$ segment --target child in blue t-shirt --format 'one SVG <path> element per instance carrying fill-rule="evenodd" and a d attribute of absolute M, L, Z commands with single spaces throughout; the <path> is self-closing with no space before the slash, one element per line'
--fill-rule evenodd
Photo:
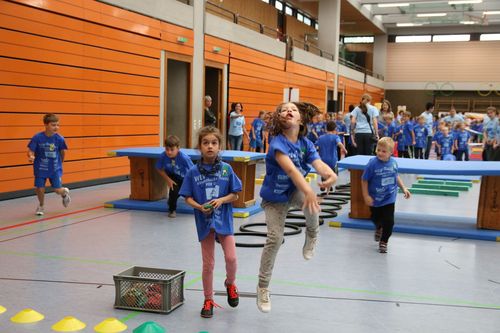
<path fill-rule="evenodd" d="M 211 318 L 213 314 L 213 306 L 219 307 L 213 300 L 213 281 L 214 259 L 215 237 L 217 237 L 223 249 L 226 267 L 226 277 L 225 284 L 227 291 L 228 302 L 231 307 L 236 307 L 239 302 L 239 295 L 235 284 L 237 263 L 233 225 L 232 202 L 238 199 L 237 193 L 242 190 L 242 183 L 236 175 L 230 165 L 222 161 L 219 156 L 222 140 L 222 135 L 218 129 L 209 125 L 200 130 L 197 143 L 201 153 L 201 159 L 187 172 L 179 194 L 186 198 L 186 203 L 194 208 L 195 219 L 198 236 L 201 246 L 203 266 L 202 277 L 205 300 L 201 313 L 202 318 Z"/>
<path fill-rule="evenodd" d="M 405 142 L 408 158 L 413 158 L 414 157 L 415 135 L 413 131 L 413 129 L 414 125 L 412 120 L 411 119 L 411 112 L 407 111 L 405 111 L 403 117 L 403 134 Z"/>
<path fill-rule="evenodd" d="M 338 148 L 347 155 L 347 151 L 336 132 L 336 123 L 333 121 L 328 121 L 326 125 L 327 133 L 319 137 L 316 144 L 319 150 L 319 155 L 322 161 L 329 166 L 332 170 L 336 170 L 336 165 L 339 158 L 337 148 Z"/>
<path fill-rule="evenodd" d="M 454 150 L 454 140 L 453 136 L 449 134 L 449 129 L 447 126 L 443 126 L 441 130 L 441 135 L 437 141 L 436 140 L 436 144 L 438 148 L 440 159 L 443 159 L 444 156 L 449 154 L 453 154 Z"/>
<path fill-rule="evenodd" d="M 67 207 L 71 201 L 69 194 L 69 189 L 66 187 L 62 187 L 62 183 L 61 179 L 63 172 L 62 164 L 65 157 L 65 152 L 68 148 L 65 141 L 64 137 L 57 133 L 59 129 L 59 119 L 56 114 L 48 113 L 43 118 L 45 130 L 34 135 L 28 145 L 28 153 L 29 162 L 33 163 L 35 192 L 39 201 L 39 204 L 36 210 L 36 215 L 40 216 L 44 214 L 44 207 L 45 185 L 48 178 L 51 185 L 55 192 L 62 197 L 62 203 L 64 207 Z"/>
<path fill-rule="evenodd" d="M 318 108 L 308 103 L 295 103 L 289 102 L 278 105 L 272 119 L 273 140 L 266 158 L 266 175 L 260 192 L 267 228 L 267 239 L 261 258 L 257 291 L 257 304 L 259 311 L 268 312 L 272 309 L 268 289 L 276 256 L 283 240 L 286 214 L 291 206 L 303 209 L 306 220 L 306 235 L 302 253 L 307 261 L 313 257 L 319 229 L 319 206 L 315 192 L 304 179 L 310 169 L 309 164 L 313 166 L 324 181 L 319 183 L 320 187 L 329 188 L 336 181 L 337 175 L 320 158 L 312 142 L 306 138 L 306 126 L 313 116 L 319 112 Z"/>
<path fill-rule="evenodd" d="M 260 152 L 262 151 L 264 147 L 263 138 L 263 130 L 265 125 L 264 118 L 266 112 L 264 111 L 260 111 L 259 114 L 258 118 L 254 119 L 251 125 L 250 136 L 250 147 L 252 152 Z"/>
<path fill-rule="evenodd" d="M 182 185 L 186 173 L 193 165 L 191 158 L 180 150 L 180 139 L 174 135 L 169 135 L 165 141 L 165 153 L 156 161 L 156 169 L 161 176 L 166 182 L 169 190 L 168 201 L 168 217 L 175 218 L 176 216 L 177 201 L 179 196 L 179 191 Z"/>
<path fill-rule="evenodd" d="M 392 233 L 394 222 L 394 211 L 398 185 L 402 190 L 406 199 L 412 195 L 404 185 L 398 174 L 398 166 L 396 160 L 391 156 L 394 148 L 394 142 L 391 138 L 385 137 L 378 141 L 376 149 L 376 157 L 371 158 L 364 170 L 362 177 L 362 191 L 365 203 L 370 207 L 372 220 L 375 225 L 375 241 L 379 242 L 379 253 L 386 253 L 388 241 Z"/>
<path fill-rule="evenodd" d="M 424 159 L 424 149 L 426 148 L 427 142 L 428 130 L 425 124 L 425 117 L 422 115 L 417 118 L 418 123 L 414 126 L 413 130 L 415 139 L 415 158 L 418 159 Z"/>
<path fill-rule="evenodd" d="M 404 133 L 405 118 L 406 117 L 402 116 L 401 121 L 401 123 L 395 126 L 394 133 L 394 139 L 397 143 L 397 147 L 398 157 L 403 158 L 409 158 L 408 146 L 406 140 Z"/>
<path fill-rule="evenodd" d="M 458 122 L 456 126 L 456 130 L 454 138 L 454 145 L 456 160 L 461 161 L 466 160 L 464 161 L 469 161 L 469 144 L 471 140 L 471 136 L 469 132 L 465 130 L 465 122 Z"/>

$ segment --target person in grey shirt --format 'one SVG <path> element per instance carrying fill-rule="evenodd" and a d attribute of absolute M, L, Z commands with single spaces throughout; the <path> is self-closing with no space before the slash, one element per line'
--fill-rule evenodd
<path fill-rule="evenodd" d="M 426 103 L 425 111 L 420 115 L 423 116 L 425 120 L 425 127 L 427 130 L 427 136 L 426 147 L 424 155 L 424 159 L 428 159 L 430 154 L 432 144 L 433 130 L 433 118 L 434 104 L 431 102 L 427 102 L 429 103 Z"/>
<path fill-rule="evenodd" d="M 379 114 L 378 109 L 370 104 L 372 97 L 368 94 L 363 94 L 359 105 L 353 110 L 352 115 L 351 124 L 353 132 L 351 132 L 351 138 L 353 146 L 356 147 L 357 154 L 364 155 L 373 155 L 375 145 L 378 140 L 378 124 L 377 119 Z"/>

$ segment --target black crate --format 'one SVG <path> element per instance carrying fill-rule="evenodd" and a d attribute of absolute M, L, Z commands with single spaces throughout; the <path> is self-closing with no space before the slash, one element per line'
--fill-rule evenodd
<path fill-rule="evenodd" d="M 185 271 L 141 267 L 135 266 L 113 276 L 115 283 L 115 308 L 133 310 L 138 310 L 162 313 L 169 313 L 184 303 L 183 286 Z"/>

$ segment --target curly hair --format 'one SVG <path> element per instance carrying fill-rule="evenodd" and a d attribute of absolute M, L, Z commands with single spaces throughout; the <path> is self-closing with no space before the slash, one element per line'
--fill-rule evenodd
<path fill-rule="evenodd" d="M 302 137 L 307 135 L 307 124 L 312 122 L 313 117 L 320 113 L 321 113 L 320 109 L 312 103 L 304 102 L 286 102 L 284 103 L 280 103 L 276 108 L 275 112 L 271 114 L 271 116 L 267 125 L 270 135 L 275 136 L 280 135 L 283 131 L 280 121 L 280 113 L 283 105 L 291 103 L 297 106 L 298 109 L 301 116 L 301 123 L 299 133 L 299 137 L 302 136 Z"/>

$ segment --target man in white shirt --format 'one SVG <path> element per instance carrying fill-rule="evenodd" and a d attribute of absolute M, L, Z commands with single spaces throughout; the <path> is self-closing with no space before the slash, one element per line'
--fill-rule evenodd
<path fill-rule="evenodd" d="M 427 104 L 426 102 L 426 110 L 420 115 L 424 117 L 425 121 L 425 128 L 426 128 L 428 132 L 426 146 L 424 157 L 428 160 L 432 144 L 433 130 L 433 116 L 432 112 L 434 111 L 434 105 L 432 102 L 428 102 Z"/>

